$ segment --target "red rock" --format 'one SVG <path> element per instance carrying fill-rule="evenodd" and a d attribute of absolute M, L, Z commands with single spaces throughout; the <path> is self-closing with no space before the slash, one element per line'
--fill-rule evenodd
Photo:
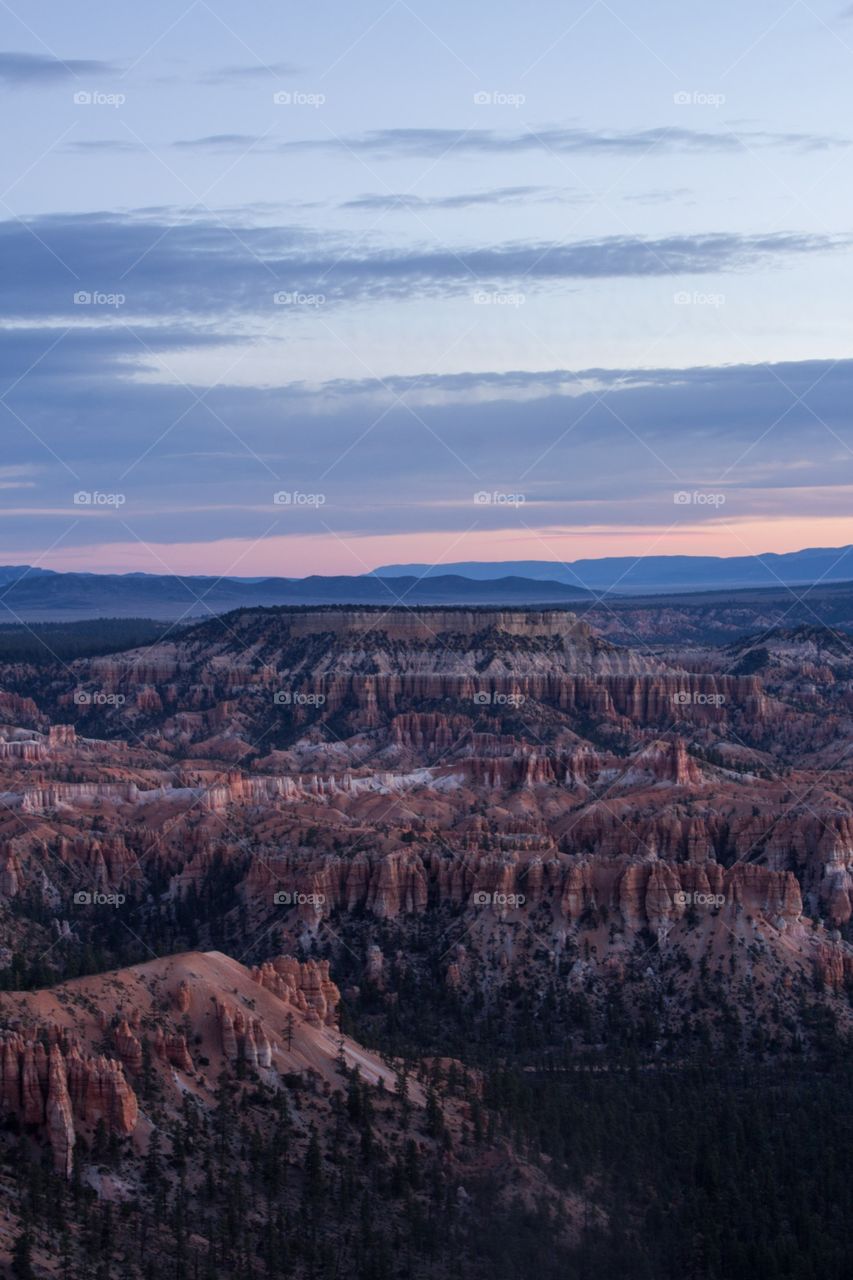
<path fill-rule="evenodd" d="M 294 1006 L 310 1021 L 329 1026 L 336 1025 L 340 994 L 339 989 L 330 978 L 328 961 L 309 961 L 301 963 L 291 956 L 282 956 L 251 971 L 254 980 Z"/>
<path fill-rule="evenodd" d="M 124 1067 L 135 1074 L 141 1071 L 143 1063 L 143 1051 L 141 1043 L 131 1030 L 126 1020 L 122 1020 L 116 1029 L 114 1036 L 115 1048 Z"/>
<path fill-rule="evenodd" d="M 224 1004 L 218 1004 L 217 1011 L 219 1022 L 222 1054 L 231 1065 L 236 1063 L 238 1056 L 238 1049 L 232 1013 Z"/>
<path fill-rule="evenodd" d="M 54 1168 L 68 1179 L 71 1175 L 73 1166 L 73 1153 L 76 1137 L 71 1104 L 67 1084 L 65 1062 L 58 1046 L 54 1044 L 50 1051 L 48 1094 L 45 1120 L 48 1137 L 53 1153 Z"/>

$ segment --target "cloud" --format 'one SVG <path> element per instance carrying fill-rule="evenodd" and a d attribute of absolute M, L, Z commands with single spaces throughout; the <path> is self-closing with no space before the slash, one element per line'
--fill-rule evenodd
<path fill-rule="evenodd" d="M 48 85 L 83 76 L 115 75 L 119 72 L 114 64 L 99 60 L 63 59 L 52 56 L 22 52 L 2 51 L 0 55 L 0 84 L 9 87 L 21 87 L 29 85 Z"/>
<path fill-rule="evenodd" d="M 199 387 L 200 404 L 185 385 L 133 381 L 71 334 L 76 347 L 55 346 L 16 388 L 0 411 L 5 468 L 32 468 L 36 485 L 20 518 L 3 523 L 4 553 L 50 543 L 67 528 L 69 544 L 134 535 L 155 542 L 337 533 L 341 536 L 494 528 L 606 524 L 616 527 L 666 526 L 722 515 L 733 524 L 746 518 L 847 515 L 853 486 L 853 433 L 848 416 L 853 389 L 853 360 L 716 368 L 479 373 L 353 382 L 314 388 Z M 73 492 L 79 488 L 125 493 L 120 520 L 84 521 L 74 530 Z M 725 511 L 673 511 L 673 491 L 706 488 L 726 492 Z M 272 495 L 280 487 L 325 495 L 322 510 L 274 509 Z M 474 506 L 477 490 L 524 493 L 522 511 Z M 17 352 L 19 371 L 26 369 L 37 344 Z M 38 330 L 43 355 L 50 336 Z"/>
<path fill-rule="evenodd" d="M 678 188 L 665 188 L 625 194 L 622 199 L 640 204 L 657 205 L 676 201 L 683 202 L 694 195 L 690 188 L 680 187 Z"/>
<path fill-rule="evenodd" d="M 480 489 L 524 492 L 540 523 L 670 521 L 672 488 L 698 488 L 752 447 L 749 478 L 741 469 L 726 484 L 743 489 L 743 510 L 771 510 L 796 463 L 794 513 L 816 506 L 853 471 L 848 407 L 853 395 L 853 362 L 815 362 L 769 368 L 473 372 L 274 386 L 216 385 L 231 372 L 221 348 L 250 352 L 258 334 L 273 327 L 284 345 L 301 321 L 296 308 L 274 306 L 277 289 L 322 289 L 331 302 L 473 295 L 478 277 L 524 282 L 524 290 L 610 277 L 753 268 L 836 247 L 836 242 L 803 234 L 674 236 L 645 241 L 611 237 L 553 246 L 524 242 L 452 250 L 372 246 L 354 250 L 351 235 L 331 236 L 302 228 L 184 219 L 154 208 L 136 214 L 57 215 L 0 223 L 0 305 L 7 320 L 0 334 L 0 430 L 6 467 L 39 467 L 24 513 L 4 523 L 4 553 L 48 545 L 76 519 L 70 500 L 76 488 L 128 493 L 121 517 L 141 539 L 203 542 L 212 538 L 210 510 L 217 507 L 216 537 L 260 537 L 277 520 L 276 532 L 323 534 L 314 511 L 274 511 L 270 495 L 281 487 L 328 495 L 321 518 L 340 535 L 496 526 L 506 512 L 472 510 L 472 494 Z M 206 385 L 185 386 L 171 354 L 205 349 L 218 352 Z M 86 539 L 117 537 L 113 521 L 84 521 Z M 121 306 L 73 301 L 79 292 L 124 295 Z"/>
<path fill-rule="evenodd" d="M 415 213 L 421 210 L 456 210 L 477 207 L 520 205 L 543 203 L 587 204 L 594 202 L 594 193 L 560 187 L 531 185 L 497 188 L 476 192 L 464 192 L 448 195 L 421 196 L 410 193 L 370 193 L 340 203 L 337 207 L 343 209 L 373 211 L 407 210 Z M 617 198 L 643 204 L 660 204 L 683 199 L 692 194 L 689 188 L 670 188 L 628 193 Z"/>
<path fill-rule="evenodd" d="M 181 322 L 189 334 L 212 322 L 226 331 L 236 317 L 273 316 L 277 292 L 321 293 L 328 303 L 463 296 L 498 285 L 521 287 L 528 293 L 567 282 L 711 274 L 771 267 L 789 258 L 846 249 L 850 238 L 791 232 L 755 235 L 718 233 L 641 238 L 620 235 L 565 243 L 519 241 L 476 247 L 355 247 L 346 233 L 323 233 L 297 226 L 257 226 L 205 217 L 191 221 L 104 213 L 46 216 L 0 223 L 0 246 L 7 264 L 0 280 L 0 304 L 10 318 L 65 317 L 79 323 L 110 318 L 109 307 L 89 313 L 74 298 L 80 292 L 123 296 L 115 317 Z"/>
<path fill-rule="evenodd" d="M 375 379 L 334 379 L 318 388 L 307 384 L 288 384 L 287 395 L 318 407 L 381 401 L 385 396 L 400 397 L 410 404 L 455 406 L 468 405 L 483 406 L 572 399 L 572 413 L 602 395 L 638 399 L 664 397 L 673 405 L 671 421 L 663 411 L 660 425 L 675 430 L 683 415 L 685 424 L 699 424 L 719 411 L 724 421 L 714 427 L 725 433 L 728 422 L 737 436 L 765 411 L 784 416 L 785 406 L 798 408 L 794 403 L 801 395 L 829 421 L 838 423 L 845 386 L 853 387 L 853 360 L 836 362 L 813 360 L 764 365 L 700 366 L 686 369 L 656 368 L 627 369 L 592 367 L 580 370 L 556 369 L 533 372 L 522 370 L 464 372 L 452 374 L 387 375 L 379 385 Z M 648 414 L 648 422 L 657 422 L 660 409 Z M 829 376 L 829 384 L 822 390 L 818 390 Z"/>
<path fill-rule="evenodd" d="M 149 327 L 126 325 L 116 322 L 108 325 L 79 325 L 64 328 L 49 325 L 9 328 L 0 331 L 0 394 L 27 385 L 50 386 L 52 394 L 99 378 L 106 387 L 114 379 L 124 380 L 149 371 L 160 371 L 158 356 L 168 357 L 170 353 L 221 345 L 224 337 L 212 330 L 196 329 L 165 323 Z M 231 333 L 228 341 L 238 346 L 246 339 Z"/>
<path fill-rule="evenodd" d="M 62 149 L 68 152 L 82 154 L 128 154 L 142 152 L 146 150 L 143 145 L 128 139 L 91 139 L 89 140 L 79 140 L 68 142 Z"/>
<path fill-rule="evenodd" d="M 218 85 L 229 83 L 243 83 L 266 79 L 271 76 L 275 78 L 287 78 L 299 74 L 301 69 L 297 65 L 280 61 L 268 64 L 262 63 L 223 66 L 212 70 L 201 79 L 203 83 Z"/>
<path fill-rule="evenodd" d="M 507 156 L 533 152 L 556 155 L 609 155 L 741 153 L 756 149 L 775 148 L 805 152 L 850 146 L 850 139 L 817 134 L 755 130 L 719 130 L 715 132 L 663 126 L 640 130 L 594 130 L 574 128 L 540 128 L 511 133 L 485 129 L 409 128 L 382 129 L 344 137 L 283 140 L 262 135 L 222 134 L 175 141 L 174 146 L 185 149 L 227 151 L 252 145 L 261 152 L 282 153 L 298 151 L 351 152 L 386 159 L 461 157 L 473 154 Z"/>
<path fill-rule="evenodd" d="M 264 135 L 227 133 L 210 135 L 195 139 L 175 141 L 172 145 L 177 148 L 204 151 L 208 150 L 217 152 L 221 151 L 242 150 L 251 147 L 256 153 L 261 149 L 260 145 L 264 139 Z"/>
<path fill-rule="evenodd" d="M 547 203 L 576 202 L 591 198 L 581 193 L 575 194 L 561 188 L 533 185 L 497 188 L 483 191 L 448 195 L 421 196 L 408 193 L 394 194 L 367 194 L 341 203 L 338 208 L 374 211 L 402 209 L 407 210 L 433 209 L 454 210 L 480 206 L 495 206 L 541 202 Z"/>

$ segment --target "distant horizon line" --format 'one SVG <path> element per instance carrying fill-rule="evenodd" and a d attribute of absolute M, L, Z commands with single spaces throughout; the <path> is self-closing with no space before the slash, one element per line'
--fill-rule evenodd
<path fill-rule="evenodd" d="M 0 561 L 0 572 L 12 570 L 62 575 L 76 574 L 103 577 L 130 577 L 175 578 L 200 577 L 239 582 L 259 582 L 275 579 L 294 582 L 314 578 L 361 578 L 373 576 L 403 576 L 424 569 L 430 573 L 444 568 L 447 576 L 466 576 L 458 571 L 461 565 L 483 566 L 552 565 L 557 569 L 580 563 L 615 561 L 629 561 L 638 566 L 645 561 L 759 561 L 765 558 L 786 559 L 811 553 L 845 552 L 853 549 L 853 542 L 834 545 L 810 545 L 783 552 L 768 551 L 733 554 L 695 553 L 659 553 L 637 556 L 629 554 L 616 555 L 582 556 L 572 560 L 556 558 L 502 557 L 491 559 L 476 557 L 443 565 L 441 561 L 415 561 L 384 564 L 355 573 L 337 572 L 312 572 L 295 574 L 275 573 L 260 573 L 244 575 L 206 570 L 178 571 L 165 568 L 160 572 L 140 569 L 106 570 L 83 568 L 57 569 L 24 561 Z"/>

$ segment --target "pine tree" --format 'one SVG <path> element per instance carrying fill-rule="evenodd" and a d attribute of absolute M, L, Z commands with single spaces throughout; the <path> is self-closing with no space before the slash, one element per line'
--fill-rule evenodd
<path fill-rule="evenodd" d="M 12 1258 L 12 1273 L 16 1280 L 35 1280 L 35 1274 L 32 1264 L 32 1240 L 29 1227 L 25 1224 L 22 1228 L 15 1242 Z"/>
<path fill-rule="evenodd" d="M 322 1168 L 322 1159 L 316 1127 L 312 1126 L 310 1133 L 310 1138 L 304 1164 L 305 1178 L 305 1196 L 309 1203 L 316 1204 L 322 1197 L 324 1190 L 324 1182 Z"/>

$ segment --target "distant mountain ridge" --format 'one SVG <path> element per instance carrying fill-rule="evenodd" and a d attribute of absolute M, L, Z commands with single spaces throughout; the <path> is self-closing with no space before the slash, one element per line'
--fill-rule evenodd
<path fill-rule="evenodd" d="M 388 565 L 363 575 L 252 578 L 136 573 L 59 572 L 23 565 L 0 566 L 0 624 L 27 621 L 69 621 L 100 617 L 169 620 L 198 618 L 249 606 L 355 605 L 404 606 L 455 605 L 490 606 L 595 605 L 597 594 L 607 592 L 613 605 L 621 597 L 679 593 L 853 582 L 853 544 L 840 548 L 813 548 L 791 553 L 744 557 L 653 556 L 638 560 L 627 557 L 608 557 L 563 563 L 544 561 L 462 562 L 446 565 Z"/>
<path fill-rule="evenodd" d="M 570 583 L 593 591 L 614 590 L 621 594 L 737 587 L 759 587 L 853 580 L 853 544 L 837 548 L 808 548 L 794 552 L 732 557 L 690 556 L 606 557 L 565 562 L 535 560 L 529 561 L 470 561 L 431 566 L 424 564 L 387 565 L 374 570 L 379 577 L 403 575 L 430 577 L 435 574 L 457 574 L 476 581 L 484 581 L 512 574 L 535 580 Z"/>
<path fill-rule="evenodd" d="M 410 575 L 392 577 L 375 575 L 252 579 L 134 574 L 61 573 L 0 565 L 0 622 L 71 620 L 96 617 L 199 618 L 247 606 L 351 604 L 381 605 L 490 605 L 575 604 L 593 600 L 591 593 L 573 584 L 508 576 L 475 581 L 447 573 L 423 579 Z"/>

